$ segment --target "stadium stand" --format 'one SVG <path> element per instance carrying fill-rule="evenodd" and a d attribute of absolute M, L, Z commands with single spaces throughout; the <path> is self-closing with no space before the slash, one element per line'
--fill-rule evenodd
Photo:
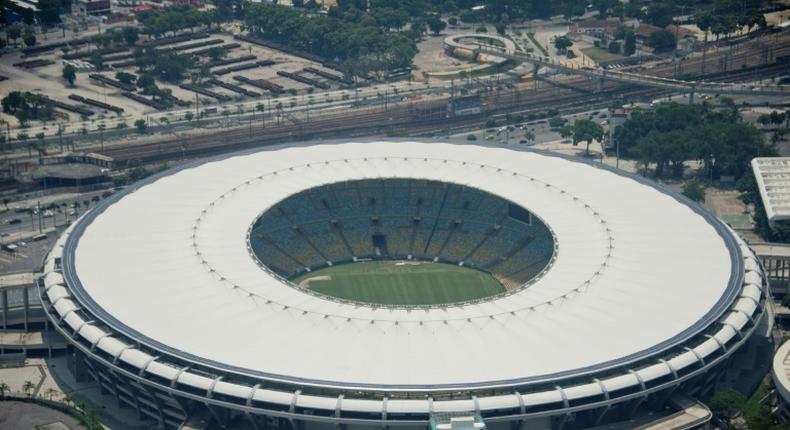
<path fill-rule="evenodd" d="M 541 272 L 554 255 L 552 234 L 543 222 L 523 208 L 517 207 L 506 200 L 466 186 L 421 180 L 392 179 L 350 181 L 332 184 L 300 193 L 280 202 L 260 216 L 253 227 L 250 237 L 250 246 L 260 262 L 287 279 L 330 264 L 367 259 L 418 259 L 460 264 L 489 271 L 511 289 L 523 284 Z"/>

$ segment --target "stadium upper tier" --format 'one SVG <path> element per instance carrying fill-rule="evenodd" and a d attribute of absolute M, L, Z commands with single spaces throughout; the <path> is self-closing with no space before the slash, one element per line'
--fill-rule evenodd
<path fill-rule="evenodd" d="M 460 264 L 490 272 L 511 289 L 524 284 L 543 271 L 554 254 L 555 246 L 552 235 L 543 222 L 527 210 L 502 198 L 470 187 L 435 181 L 404 179 L 373 179 L 335 183 L 303 191 L 283 200 L 267 211 L 254 223 L 250 232 L 250 247 L 261 263 L 286 278 L 327 265 L 364 259 L 419 259 Z"/>
<path fill-rule="evenodd" d="M 485 417 L 513 417 L 613 404 L 686 382 L 722 362 L 750 336 L 763 313 L 764 282 L 759 264 L 747 246 L 728 228 L 697 205 L 649 181 L 597 164 L 531 150 L 434 142 L 347 142 L 271 148 L 211 159 L 163 172 L 107 199 L 70 227 L 46 259 L 43 296 L 57 328 L 98 364 L 156 390 L 227 408 L 270 414 L 305 413 L 301 419 L 352 422 L 357 417 L 379 420 L 413 419 L 424 423 L 431 412 L 478 411 Z M 508 226 L 498 207 L 509 202 L 543 221 L 556 242 L 548 270 L 523 289 L 478 302 L 418 309 L 378 307 L 332 300 L 295 288 L 254 256 L 249 233 L 281 204 L 334 187 L 395 181 L 426 184 L 420 191 L 446 189 L 475 192 L 497 203 L 439 220 L 491 218 L 477 231 L 479 239 L 490 225 Z M 300 257 L 323 264 L 321 253 L 346 256 L 358 253 L 321 233 L 331 230 L 331 220 L 314 231 L 309 229 L 324 203 L 317 201 L 306 211 L 290 207 L 290 219 L 266 231 L 294 233 L 294 224 L 321 244 L 293 244 Z M 337 220 L 344 234 L 357 224 L 364 233 L 358 252 L 363 255 L 373 248 L 371 209 L 358 209 L 350 202 L 335 207 L 365 214 Z M 385 244 L 406 248 L 406 234 Z M 283 273 L 294 273 L 310 262 L 301 261 Z M 270 236 L 271 243 L 285 243 L 289 237 Z M 415 249 L 434 249 L 426 238 Z M 392 222 L 383 209 L 378 222 Z M 420 205 L 405 206 L 412 213 Z"/>

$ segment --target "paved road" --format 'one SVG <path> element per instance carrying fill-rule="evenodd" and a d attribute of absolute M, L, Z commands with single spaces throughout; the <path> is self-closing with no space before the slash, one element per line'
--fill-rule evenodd
<path fill-rule="evenodd" d="M 81 430 L 85 428 L 75 419 L 61 412 L 35 404 L 17 401 L 4 401 L 0 403 L 0 428 L 7 430 L 25 430 L 38 429 L 44 426 L 65 430 Z"/>

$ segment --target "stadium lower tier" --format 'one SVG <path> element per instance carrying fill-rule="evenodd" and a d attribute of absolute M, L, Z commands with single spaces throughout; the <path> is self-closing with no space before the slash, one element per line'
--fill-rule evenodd
<path fill-rule="evenodd" d="M 523 285 L 545 271 L 550 264 L 556 248 L 551 230 L 528 210 L 497 196 L 466 186 L 435 181 L 403 179 L 370 179 L 335 183 L 310 189 L 291 196 L 264 212 L 251 228 L 249 239 L 252 252 L 262 264 L 285 278 L 293 278 L 305 272 L 329 265 L 367 259 L 413 259 L 453 263 L 490 272 L 509 289 Z"/>

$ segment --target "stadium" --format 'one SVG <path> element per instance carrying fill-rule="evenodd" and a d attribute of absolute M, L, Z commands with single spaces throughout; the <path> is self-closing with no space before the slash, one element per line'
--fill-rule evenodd
<path fill-rule="evenodd" d="M 700 206 L 656 183 L 600 164 L 535 150 L 443 142 L 395 140 L 327 142 L 266 148 L 204 160 L 164 171 L 113 195 L 69 227 L 46 258 L 40 290 L 50 320 L 71 343 L 74 372 L 96 380 L 107 393 L 168 429 L 199 416 L 221 428 L 415 428 L 577 429 L 628 420 L 647 411 L 662 411 L 677 394 L 704 399 L 737 350 L 767 325 L 766 284 L 759 261 L 735 233 Z"/>

